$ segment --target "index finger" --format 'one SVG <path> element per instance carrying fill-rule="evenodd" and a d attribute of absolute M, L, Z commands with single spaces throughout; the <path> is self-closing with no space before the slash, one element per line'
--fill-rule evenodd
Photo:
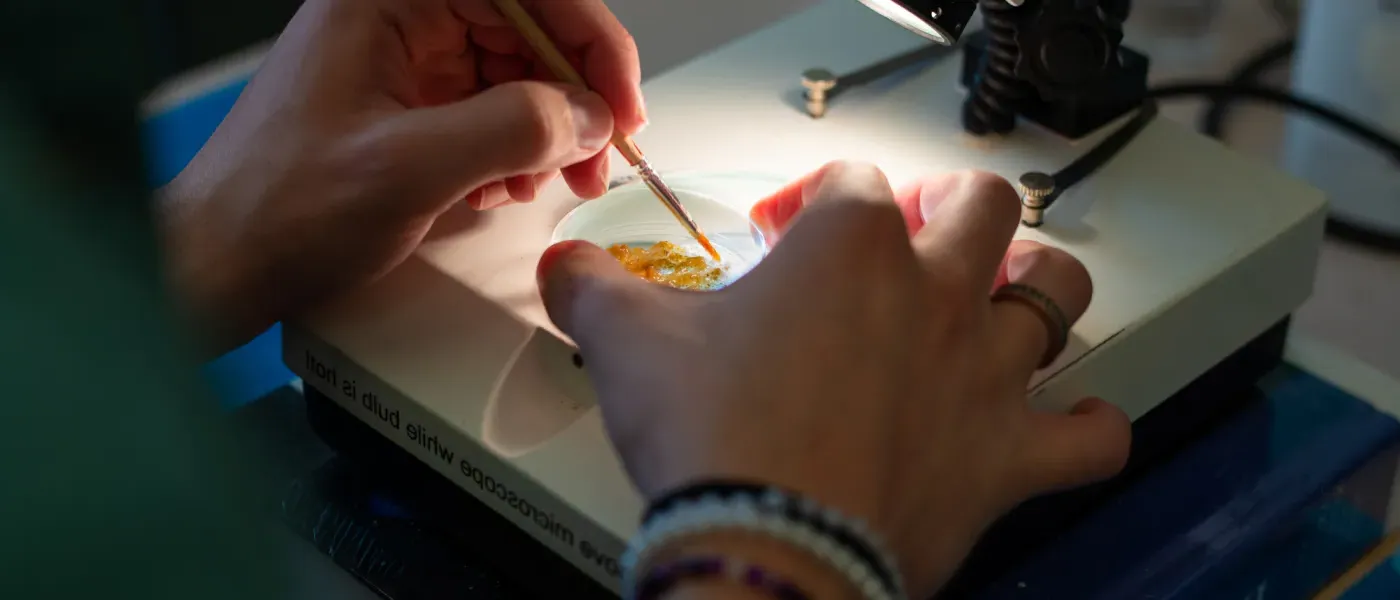
<path fill-rule="evenodd" d="M 581 75 L 591 89 L 603 97 L 612 108 L 617 129 L 628 134 L 636 133 L 647 122 L 640 87 L 640 65 L 636 44 L 632 37 L 601 0 L 518 0 L 565 54 L 578 53 L 582 58 Z M 494 0 L 453 0 L 454 8 L 464 19 L 477 24 L 493 26 L 510 26 L 497 10 Z"/>
<path fill-rule="evenodd" d="M 839 164 L 832 162 L 791 182 L 772 194 L 759 200 L 750 210 L 750 221 L 763 235 L 765 240 L 771 246 L 775 245 L 807 203 L 814 195 L 826 174 Z"/>

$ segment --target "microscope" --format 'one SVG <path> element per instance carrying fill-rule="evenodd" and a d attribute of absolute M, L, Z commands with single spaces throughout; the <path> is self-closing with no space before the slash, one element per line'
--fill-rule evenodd
<path fill-rule="evenodd" d="M 859 0 L 874 11 L 939 45 L 949 46 L 959 43 L 976 9 L 981 8 L 985 29 L 968 34 L 960 82 L 969 90 L 961 112 L 964 129 L 973 135 L 1006 134 L 1013 130 L 1020 117 L 1063 136 L 1077 139 L 1142 106 L 1147 97 L 1147 58 L 1122 45 L 1123 24 L 1130 12 L 1130 0 Z"/>
<path fill-rule="evenodd" d="M 838 158 L 874 162 L 895 182 L 960 168 L 992 171 L 1020 184 L 1024 208 L 1018 237 L 1066 249 L 1087 267 L 1095 283 L 1094 299 L 1060 358 L 1033 376 L 1026 399 L 1039 410 L 1065 410 L 1088 395 L 1114 402 L 1134 420 L 1133 458 L 1119 481 L 1029 501 L 993 528 L 946 593 L 972 590 L 1067 527 L 1113 491 L 1246 401 L 1256 381 L 1281 361 L 1289 316 L 1310 294 L 1322 238 L 1326 204 L 1323 193 L 1176 123 L 1158 117 L 1148 84 L 1148 58 L 1121 45 L 1129 0 L 825 0 L 814 7 L 695 59 L 643 84 L 652 125 L 637 138 L 673 186 L 724 201 L 740 212 L 798 176 Z M 534 278 L 535 264 L 564 217 L 583 202 L 556 185 L 534 202 L 489 211 L 475 228 L 425 243 L 406 263 L 374 285 L 284 329 L 284 360 L 303 380 L 312 425 L 338 452 L 421 491 L 442 514 L 451 535 L 502 559 L 498 567 L 554 597 L 607 597 L 620 587 L 619 558 L 643 508 L 604 431 L 585 363 L 543 312 Z M 617 188 L 593 203 L 608 203 L 638 185 L 615 159 Z M 969 25 L 980 11 L 982 28 Z"/>

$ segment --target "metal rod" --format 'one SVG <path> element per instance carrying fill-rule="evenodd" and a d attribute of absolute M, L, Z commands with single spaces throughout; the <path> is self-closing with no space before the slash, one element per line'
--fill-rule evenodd
<path fill-rule="evenodd" d="M 803 73 L 804 97 L 806 101 L 806 109 L 810 116 L 818 118 L 825 114 L 828 103 L 837 95 L 848 90 L 883 78 L 909 67 L 934 58 L 940 58 L 953 51 L 956 47 L 940 44 L 929 44 L 883 60 L 845 75 L 838 76 L 825 69 L 811 69 Z"/>

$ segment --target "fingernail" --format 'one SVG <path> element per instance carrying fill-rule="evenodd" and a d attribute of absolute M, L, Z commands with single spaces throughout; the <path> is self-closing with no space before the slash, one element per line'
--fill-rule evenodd
<path fill-rule="evenodd" d="M 601 189 L 605 191 L 602 193 L 607 193 L 611 179 L 611 167 L 610 160 L 606 157 L 600 162 L 598 174 L 601 182 Z"/>
<path fill-rule="evenodd" d="M 511 202 L 509 195 L 504 193 L 498 194 L 488 194 L 484 196 L 479 209 L 483 211 L 493 209 Z"/>
<path fill-rule="evenodd" d="M 637 104 L 638 110 L 636 115 L 640 124 L 638 128 L 637 133 L 644 129 L 649 122 L 646 106 L 645 98 L 639 87 L 637 89 Z"/>
<path fill-rule="evenodd" d="M 576 142 L 581 150 L 596 151 L 605 147 L 613 133 L 613 125 L 609 107 L 603 99 L 595 93 L 588 91 L 577 91 L 570 94 L 569 98 L 576 134 Z"/>
<path fill-rule="evenodd" d="M 807 177 L 798 182 L 801 186 L 801 197 L 805 200 L 814 197 L 824 182 L 832 172 L 844 168 L 844 161 L 833 161 L 825 164 Z"/>
<path fill-rule="evenodd" d="M 1043 249 L 1036 249 L 1021 253 L 1011 256 L 1007 263 L 1007 276 L 1009 281 L 1014 282 L 1020 281 L 1040 263 L 1045 259 L 1047 252 Z"/>
<path fill-rule="evenodd" d="M 928 223 L 932 218 L 942 200 L 942 196 L 936 196 L 926 192 L 921 192 L 919 199 L 918 206 L 921 218 L 924 223 Z"/>
<path fill-rule="evenodd" d="M 920 191 L 919 202 L 919 210 L 925 223 L 929 222 L 943 201 L 949 196 L 952 186 L 956 180 L 952 177 L 943 177 L 925 181 Z"/>
<path fill-rule="evenodd" d="M 1084 398 L 1073 406 L 1070 411 L 1070 415 L 1082 415 L 1094 412 L 1101 406 L 1106 403 L 1104 400 L 1094 397 Z"/>

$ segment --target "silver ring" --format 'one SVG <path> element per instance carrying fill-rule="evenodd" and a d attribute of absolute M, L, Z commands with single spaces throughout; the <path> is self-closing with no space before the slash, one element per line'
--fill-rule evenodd
<path fill-rule="evenodd" d="M 1042 369 L 1054 362 L 1067 346 L 1071 326 L 1070 322 L 1055 301 L 1039 289 L 1021 283 L 1009 283 L 997 289 L 992 296 L 992 301 L 1013 301 L 1030 308 L 1045 325 L 1050 336 L 1050 342 L 1038 368 Z"/>

